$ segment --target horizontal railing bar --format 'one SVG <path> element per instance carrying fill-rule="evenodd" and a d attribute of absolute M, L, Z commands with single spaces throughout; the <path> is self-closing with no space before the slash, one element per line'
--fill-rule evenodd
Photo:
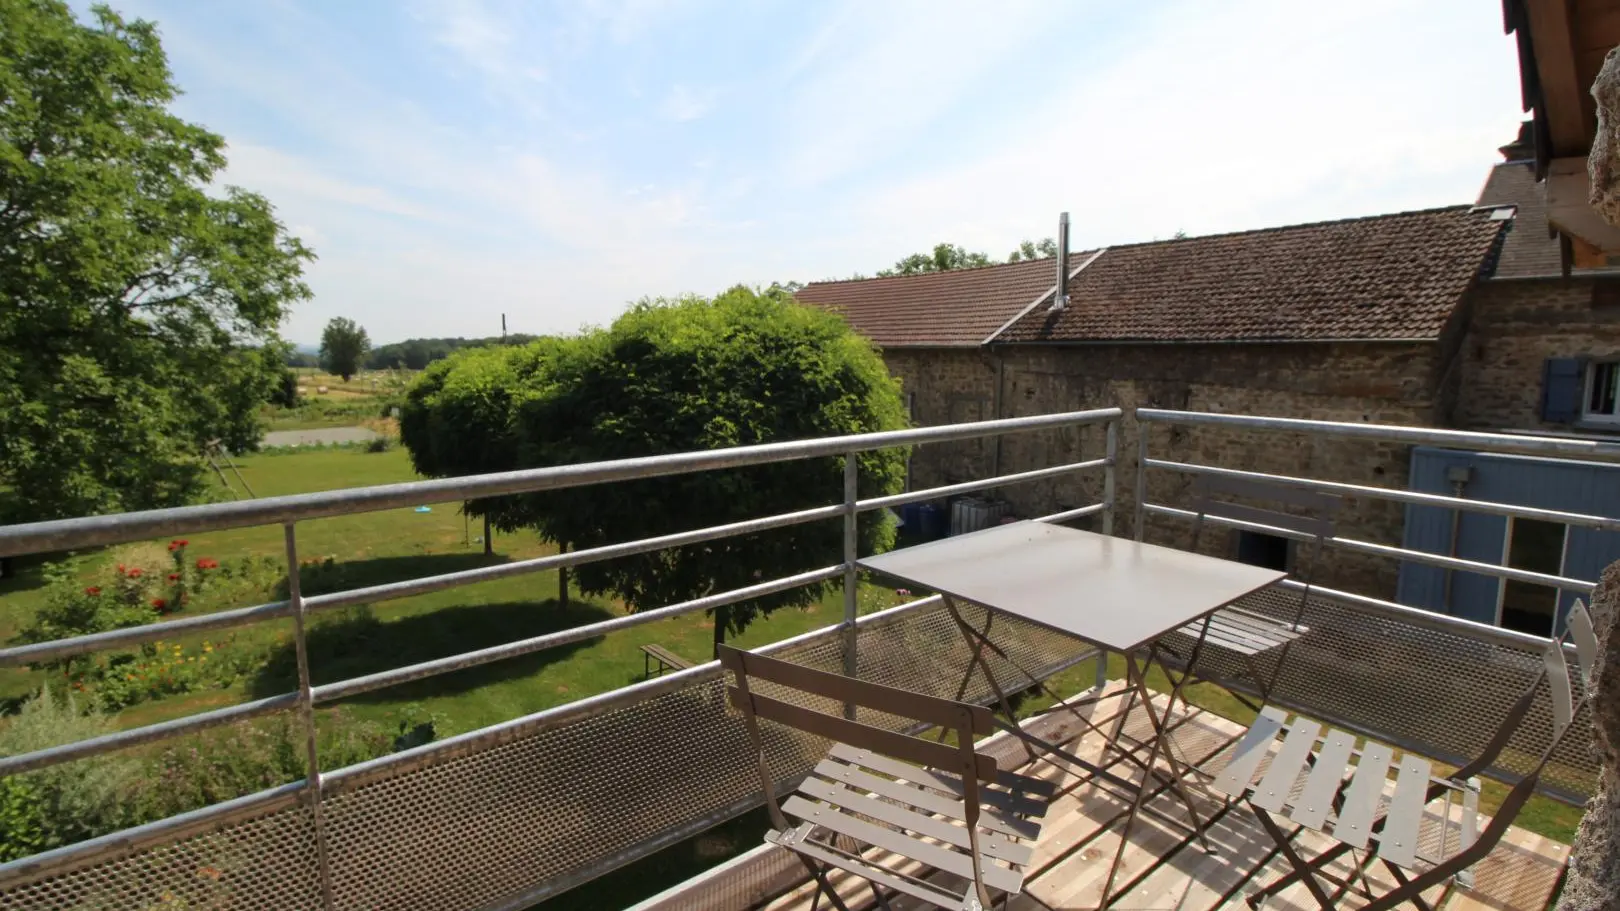
<path fill-rule="evenodd" d="M 308 597 L 303 600 L 307 613 L 425 594 L 462 586 L 708 541 L 731 536 L 769 530 L 842 516 L 843 506 L 833 505 L 593 548 L 583 549 L 519 561 Z M 290 602 L 282 601 L 258 606 L 0 650 L 0 666 L 13 666 L 72 656 L 98 650 L 148 642 L 190 633 L 249 624 L 291 615 Z"/>
<path fill-rule="evenodd" d="M 524 655 L 593 638 L 648 623 L 677 617 L 840 577 L 844 570 L 840 564 L 659 608 L 526 639 L 314 687 L 313 698 L 317 704 L 330 702 L 386 687 Z"/>
<path fill-rule="evenodd" d="M 358 788 L 374 781 L 506 743 L 574 721 L 593 717 L 636 702 L 658 697 L 682 688 L 699 679 L 719 676 L 720 662 L 711 660 L 698 665 L 483 728 L 343 768 L 323 775 L 323 793 L 330 796 Z M 931 595 L 857 619 L 857 626 L 886 621 L 901 613 L 942 603 L 939 595 Z M 843 625 L 834 623 L 763 647 L 757 651 L 768 654 L 808 641 L 837 635 Z"/>
<path fill-rule="evenodd" d="M 54 875 L 60 875 L 95 864 L 111 863 L 140 851 L 217 831 L 251 818 L 259 817 L 296 806 L 307 792 L 307 784 L 303 779 L 126 829 L 0 864 L 0 891 L 9 891 Z"/>
<path fill-rule="evenodd" d="M 843 505 L 831 505 L 598 547 L 582 549 L 509 563 L 308 597 L 304 599 L 306 611 L 313 612 L 395 599 L 525 574 L 569 567 L 745 534 L 755 533 L 843 516 Z"/>
<path fill-rule="evenodd" d="M 297 694 L 289 693 L 96 737 L 21 754 L 0 758 L 0 776 L 16 774 L 181 735 L 291 709 L 297 705 Z"/>
<path fill-rule="evenodd" d="M 1046 523 L 1059 523 L 1073 520 L 1101 513 L 1108 509 L 1109 505 L 1105 503 L 1098 503 L 1036 518 L 1031 521 Z"/>
<path fill-rule="evenodd" d="M 1108 464 L 1108 459 L 1094 459 L 1086 461 L 972 481 L 858 501 L 857 506 L 858 511 L 867 511 L 942 498 L 954 495 L 1056 477 L 1079 471 L 1102 467 Z"/>
<path fill-rule="evenodd" d="M 1490 576 L 1580 592 L 1591 592 L 1595 586 L 1595 582 L 1506 567 L 1336 536 L 1325 539 L 1327 543 L 1346 550 Z M 1208 514 L 1204 520 L 1215 524 L 1300 540 L 1314 540 L 1311 536 L 1291 529 Z M 1151 514 L 1196 521 L 1197 512 L 1147 503 L 1144 511 Z"/>
<path fill-rule="evenodd" d="M 1222 477 L 1246 478 L 1356 497 L 1369 497 L 1434 507 L 1534 519 L 1612 531 L 1620 531 L 1620 520 L 1616 518 L 1546 509 L 1412 491 L 1328 481 L 1149 458 L 1144 464 L 1151 468 Z"/>
<path fill-rule="evenodd" d="M 1620 444 L 1601 441 L 1450 430 L 1434 428 L 1353 423 L 1245 415 L 1204 413 L 1162 409 L 1138 408 L 1135 413 L 1139 422 L 1155 422 L 1188 426 L 1228 426 L 1262 430 L 1308 433 L 1406 444 L 1464 448 L 1498 452 L 1607 460 L 1620 458 Z"/>
<path fill-rule="evenodd" d="M 1350 603 L 1357 609 L 1384 616 L 1402 623 L 1417 625 L 1466 637 L 1492 641 L 1505 647 L 1525 651 L 1533 658 L 1545 649 L 1549 639 L 1476 621 L 1331 588 L 1312 583 L 1309 588 L 1312 595 Z M 1284 578 L 1277 585 L 1296 591 L 1303 591 L 1306 587 L 1305 583 L 1291 578 Z"/>
<path fill-rule="evenodd" d="M 292 609 L 289 601 L 279 601 L 251 607 L 223 611 L 191 617 L 20 646 L 0 648 L 0 667 L 35 664 L 99 650 L 136 645 L 202 632 L 235 627 L 290 616 Z"/>
<path fill-rule="evenodd" d="M 1120 408 L 1101 409 L 806 440 L 791 441 L 421 481 L 120 514 L 38 522 L 0 527 L 0 556 L 77 549 L 159 537 L 322 518 L 441 502 L 451 502 L 701 471 L 749 466 L 887 448 L 985 437 L 1006 433 L 1104 422 L 1122 416 Z"/>

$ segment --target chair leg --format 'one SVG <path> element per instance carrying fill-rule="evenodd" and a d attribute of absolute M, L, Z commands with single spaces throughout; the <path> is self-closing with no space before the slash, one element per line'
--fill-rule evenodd
<path fill-rule="evenodd" d="M 827 877 L 823 867 L 815 863 L 809 858 L 795 852 L 801 861 L 810 872 L 817 883 L 818 887 L 812 902 L 812 911 L 816 909 L 821 895 L 825 894 L 829 900 L 838 911 L 851 911 L 844 901 L 840 898 Z"/>
<path fill-rule="evenodd" d="M 1323 911 L 1335 911 L 1334 902 L 1316 878 L 1310 867 L 1294 848 L 1290 838 L 1282 830 L 1268 812 L 1258 807 L 1254 807 L 1251 802 L 1254 812 L 1296 872 Z M 1251 907 L 1258 907 L 1258 902 L 1268 896 L 1269 890 L 1254 894 L 1249 900 Z"/>
<path fill-rule="evenodd" d="M 875 882 L 869 881 L 868 882 L 876 902 L 884 911 L 893 911 L 892 907 Z"/>

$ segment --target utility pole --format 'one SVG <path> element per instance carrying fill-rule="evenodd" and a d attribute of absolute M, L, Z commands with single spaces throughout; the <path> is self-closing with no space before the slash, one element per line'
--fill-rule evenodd
<path fill-rule="evenodd" d="M 502 342 L 504 345 L 507 334 L 506 316 L 503 312 L 501 315 L 501 336 Z"/>

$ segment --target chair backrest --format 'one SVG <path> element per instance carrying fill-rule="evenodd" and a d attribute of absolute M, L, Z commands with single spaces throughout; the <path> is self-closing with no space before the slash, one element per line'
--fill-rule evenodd
<path fill-rule="evenodd" d="M 1494 848 L 1534 792 L 1541 774 L 1564 739 L 1574 728 L 1574 721 L 1590 697 L 1595 680 L 1598 645 L 1591 616 L 1583 602 L 1577 600 L 1570 609 L 1563 634 L 1552 639 L 1543 653 L 1543 669 L 1507 714 L 1498 730 L 1479 757 L 1448 777 L 1461 783 L 1490 767 L 1530 714 L 1532 703 L 1544 680 L 1548 684 L 1552 718 L 1551 734 L 1541 751 L 1537 762 L 1510 790 L 1500 804 L 1486 828 L 1474 842 L 1434 869 L 1440 872 L 1463 869 L 1481 859 Z M 1572 681 L 1566 658 L 1566 649 L 1572 644 L 1582 678 Z M 1431 787 L 1430 798 L 1437 796 Z"/>
<path fill-rule="evenodd" d="M 727 688 L 729 703 L 743 713 L 751 745 L 755 749 L 762 789 L 773 826 L 781 832 L 789 827 L 775 795 L 776 778 L 770 769 L 758 722 L 761 717 L 847 745 L 923 766 L 956 773 L 961 779 L 964 815 L 969 841 L 974 887 L 981 905 L 989 908 L 989 895 L 985 888 L 978 822 L 981 813 L 980 782 L 993 782 L 999 774 L 994 757 L 974 751 L 976 735 L 991 733 L 996 728 L 990 711 L 983 707 L 901 690 L 720 645 L 716 648 L 721 665 L 733 674 L 735 682 Z M 956 732 L 955 746 L 859 722 L 856 718 L 858 706 L 916 722 L 908 728 L 942 727 Z M 781 688 L 841 702 L 849 717 L 831 714 L 756 691 L 752 684 L 765 680 Z"/>
<path fill-rule="evenodd" d="M 864 681 L 721 645 L 718 656 L 723 666 L 735 675 L 735 683 L 728 687 L 728 702 L 742 713 L 751 728 L 761 717 L 805 732 L 909 762 L 946 769 L 984 781 L 993 781 L 998 769 L 992 756 L 971 752 L 975 737 L 995 731 L 991 712 L 983 707 L 911 692 Z M 750 684 L 762 680 L 795 691 L 912 720 L 921 725 L 951 729 L 962 743 L 970 745 L 971 767 L 962 767 L 963 756 L 958 747 L 821 711 L 758 691 Z"/>
<path fill-rule="evenodd" d="M 1267 525 L 1293 531 L 1320 539 L 1335 535 L 1335 518 L 1342 502 L 1338 496 L 1262 479 L 1225 475 L 1200 474 L 1195 478 L 1193 487 L 1196 509 L 1200 521 L 1207 516 Z M 1295 507 L 1299 511 L 1291 513 L 1226 501 L 1216 497 L 1235 497 Z"/>

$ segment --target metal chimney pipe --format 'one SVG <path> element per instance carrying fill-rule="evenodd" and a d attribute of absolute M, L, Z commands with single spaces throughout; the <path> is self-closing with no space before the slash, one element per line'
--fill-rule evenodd
<path fill-rule="evenodd" d="M 1068 272 L 1067 264 L 1069 252 L 1069 212 L 1062 212 L 1060 216 L 1056 249 L 1057 276 L 1056 277 L 1054 301 L 1052 305 L 1052 310 L 1062 310 L 1067 306 L 1068 300 L 1067 286 Z"/>

